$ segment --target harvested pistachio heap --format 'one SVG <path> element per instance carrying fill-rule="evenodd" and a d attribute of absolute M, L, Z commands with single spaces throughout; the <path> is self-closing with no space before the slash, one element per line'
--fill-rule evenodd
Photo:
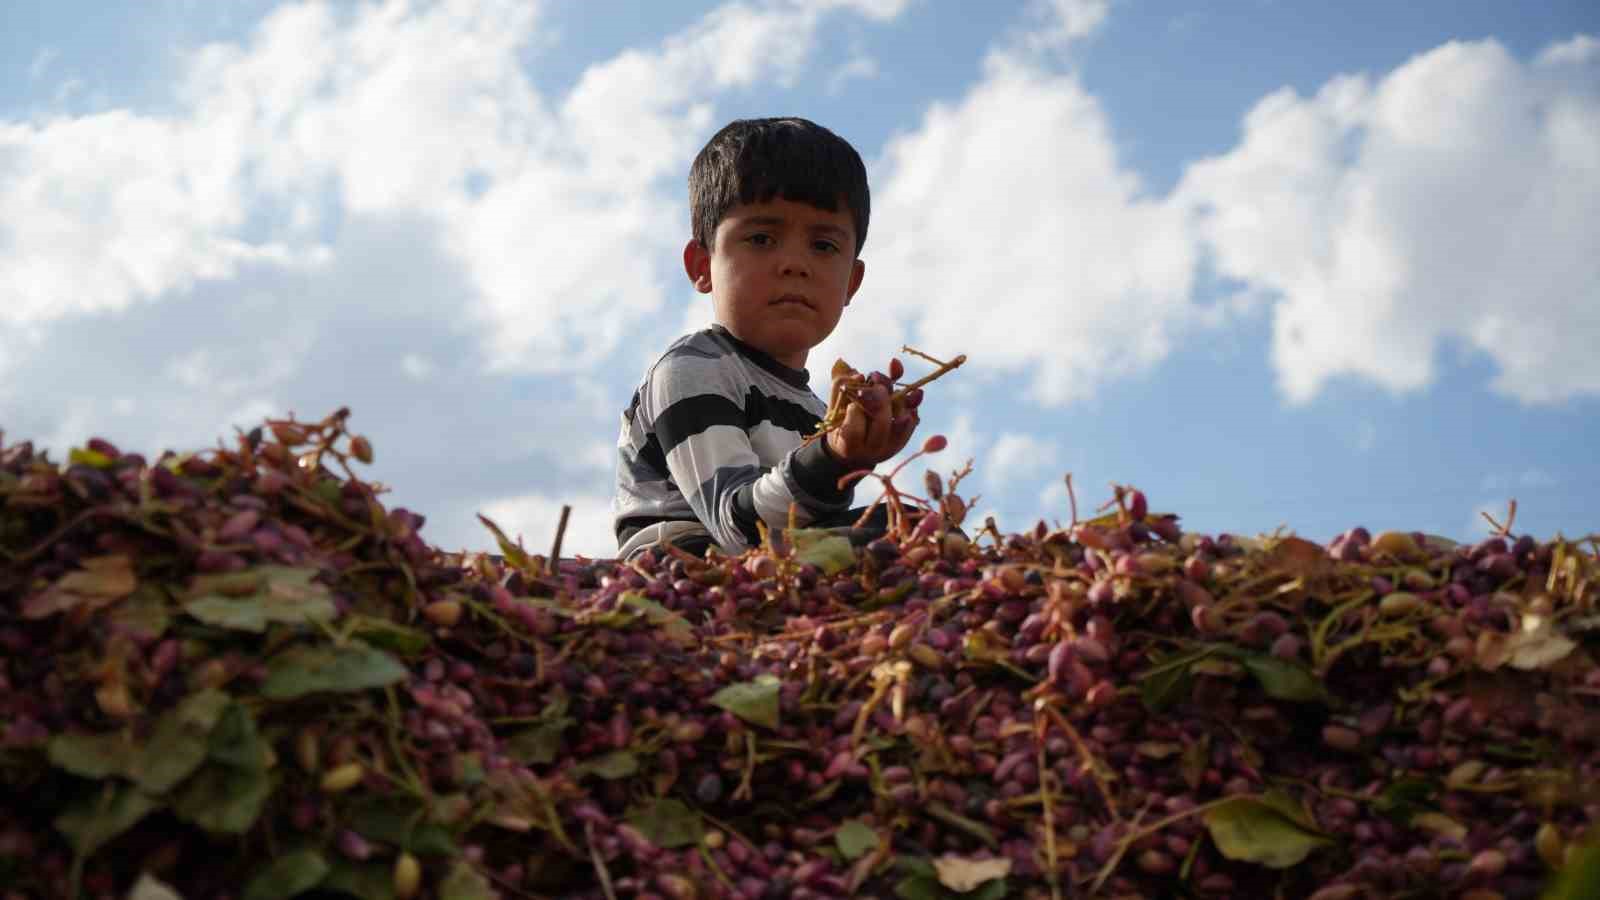
<path fill-rule="evenodd" d="M 1119 488 L 1101 518 L 1010 535 L 968 519 L 957 475 L 925 478 L 921 497 L 889 489 L 897 531 L 861 550 L 829 531 L 789 531 L 738 558 L 648 555 L 632 565 L 534 556 L 498 532 L 501 556 L 444 553 L 421 538 L 422 516 L 386 506 L 352 468 L 374 453 L 342 410 L 319 422 L 274 420 L 215 449 L 148 460 L 96 439 L 58 463 L 24 443 L 0 444 L 0 897 L 727 897 L 1474 897 L 1595 896 L 1600 884 L 1593 829 L 1600 816 L 1600 620 L 1596 542 L 1504 535 L 1463 547 L 1421 534 L 1346 532 L 1326 548 L 1298 538 L 1187 535 L 1135 490 Z"/>

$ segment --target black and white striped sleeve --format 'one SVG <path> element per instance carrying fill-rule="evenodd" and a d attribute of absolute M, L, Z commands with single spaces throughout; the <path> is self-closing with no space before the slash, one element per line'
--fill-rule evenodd
<path fill-rule="evenodd" d="M 758 519 L 772 528 L 786 526 L 791 502 L 797 505 L 797 520 L 802 524 L 848 509 L 854 490 L 838 488 L 836 482 L 846 471 L 825 452 L 822 441 L 800 448 L 800 433 L 788 401 L 765 394 L 723 359 L 684 352 L 667 354 L 651 373 L 638 411 L 646 417 L 645 426 L 657 439 L 670 475 L 695 514 L 724 552 L 737 553 L 759 542 Z M 815 416 L 801 409 L 797 415 L 814 423 Z"/>

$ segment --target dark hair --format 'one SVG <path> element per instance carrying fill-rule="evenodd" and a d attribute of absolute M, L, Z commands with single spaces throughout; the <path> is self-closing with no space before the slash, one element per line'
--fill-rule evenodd
<path fill-rule="evenodd" d="M 741 204 L 771 201 L 775 196 L 834 212 L 842 195 L 853 219 L 856 235 L 855 255 L 859 255 L 867 233 L 870 207 L 865 165 L 853 147 L 828 129 L 800 117 L 735 120 L 717 132 L 697 155 L 690 170 L 689 185 L 693 238 L 711 248 L 717 225 L 731 208 Z"/>

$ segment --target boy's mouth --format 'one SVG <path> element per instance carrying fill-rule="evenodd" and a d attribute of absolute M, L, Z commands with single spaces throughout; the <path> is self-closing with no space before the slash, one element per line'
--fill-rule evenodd
<path fill-rule="evenodd" d="M 800 295 L 794 294 L 785 294 L 772 301 L 771 305 L 799 304 L 809 309 L 814 308 L 811 302 L 806 298 Z"/>

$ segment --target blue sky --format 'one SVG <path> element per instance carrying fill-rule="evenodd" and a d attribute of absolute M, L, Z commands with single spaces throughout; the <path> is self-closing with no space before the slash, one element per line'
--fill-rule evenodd
<path fill-rule="evenodd" d="M 923 428 L 952 438 L 939 470 L 973 457 L 980 508 L 1011 529 L 1068 517 L 1061 475 L 1072 471 L 1082 507 L 1106 500 L 1111 482 L 1136 484 L 1195 529 L 1253 534 L 1283 526 L 1319 541 L 1355 524 L 1476 537 L 1480 512 L 1519 500 L 1518 531 L 1575 536 L 1593 531 L 1600 481 L 1590 464 L 1600 424 L 1600 8 L 1589 2 L 1237 2 L 853 0 L 649 4 L 617 0 L 330 4 L 166 0 L 141 4 L 11 3 L 0 10 L 0 300 L 0 429 L 61 450 L 99 434 L 130 449 L 197 448 L 272 413 L 316 417 L 347 403 L 378 449 L 371 476 L 430 519 L 424 534 L 443 546 L 488 546 L 472 514 L 482 510 L 542 547 L 563 501 L 576 507 L 568 548 L 605 556 L 617 415 L 654 352 L 710 315 L 681 275 L 687 161 L 716 127 L 737 116 L 803 114 L 849 138 L 868 161 L 875 196 L 865 284 L 834 337 L 811 356 L 815 372 L 839 356 L 877 368 L 903 343 L 972 361 L 929 391 Z"/>

